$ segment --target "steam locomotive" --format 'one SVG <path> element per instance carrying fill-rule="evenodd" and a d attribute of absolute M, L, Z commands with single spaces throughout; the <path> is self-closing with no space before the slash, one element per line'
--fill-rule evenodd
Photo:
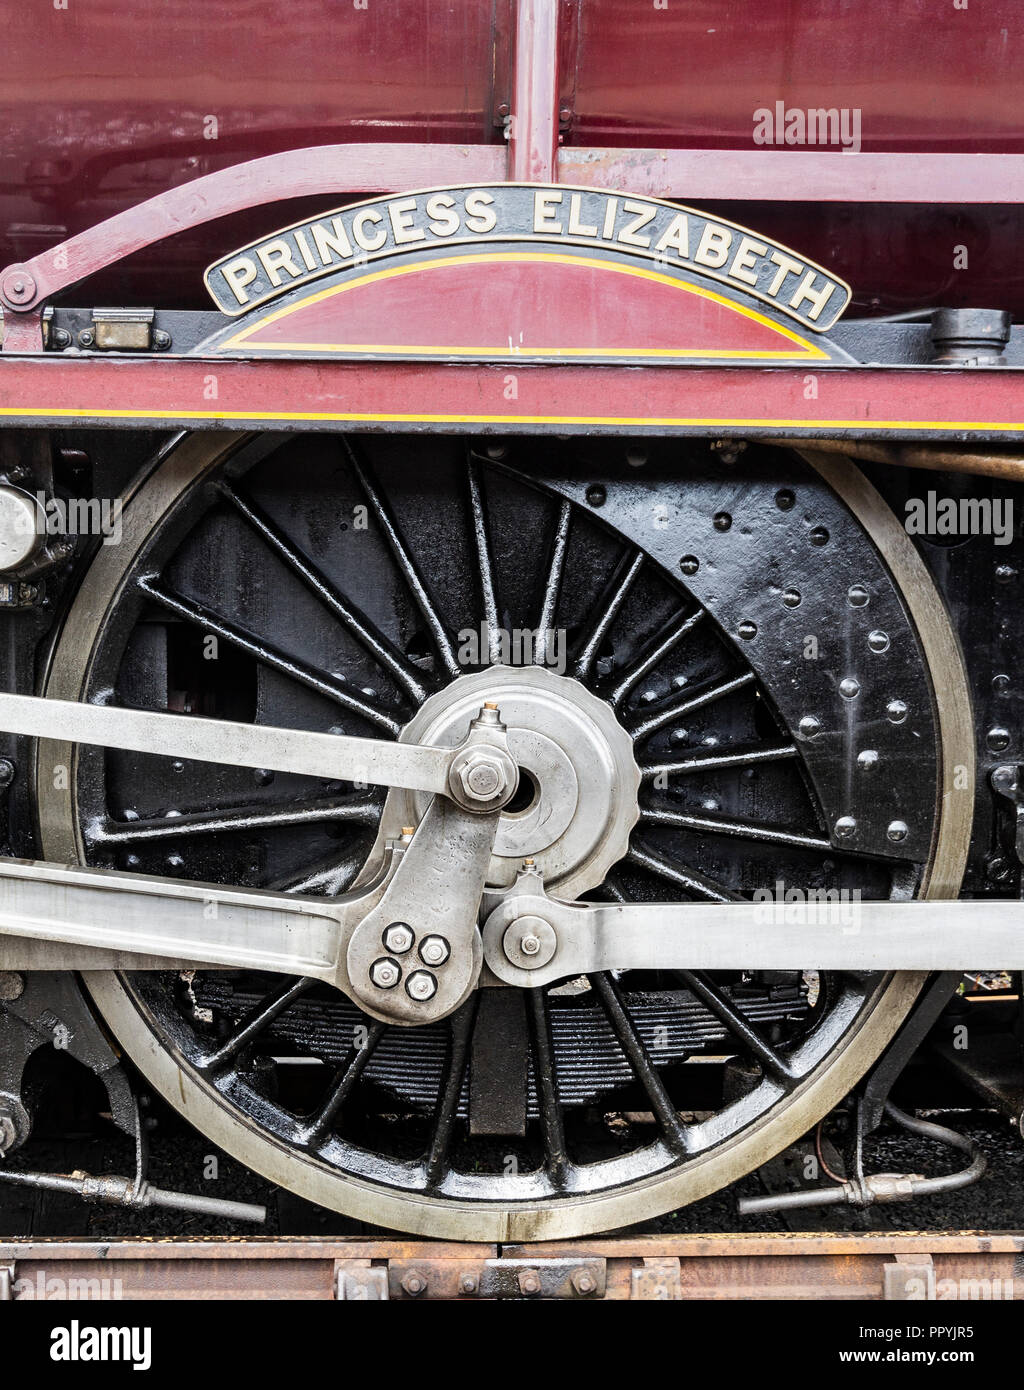
<path fill-rule="evenodd" d="M 7 2 L 0 245 L 0 1183 L 69 1191 L 94 1201 L 253 1217 L 234 1202 L 148 1182 L 138 1098 L 155 1091 L 213 1143 L 283 1189 L 378 1226 L 458 1239 L 531 1241 L 629 1226 L 727 1187 L 813 1134 L 821 1164 L 794 1192 L 771 1188 L 745 1209 L 871 1204 L 973 1181 L 981 1158 L 943 1179 L 871 1173 L 862 1145 L 886 1114 L 921 1132 L 905 1070 L 975 1095 L 1021 1126 L 1024 809 L 1021 560 L 1024 310 L 1017 264 L 1024 191 L 1017 6 L 804 5 L 706 0 L 624 7 L 605 0 L 314 0 L 300 7 L 163 0 L 127 17 L 116 0 L 30 11 Z M 112 1124 L 139 1142 L 135 1176 L 54 1174 L 33 1159 L 33 1121 L 42 1097 L 88 1071 L 102 1084 Z"/>

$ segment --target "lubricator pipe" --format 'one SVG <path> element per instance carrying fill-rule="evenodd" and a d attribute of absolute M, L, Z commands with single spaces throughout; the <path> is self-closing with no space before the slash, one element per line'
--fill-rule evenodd
<path fill-rule="evenodd" d="M 71 1193 L 86 1201 L 100 1204 L 140 1208 L 158 1207 L 190 1212 L 231 1220 L 264 1223 L 267 1209 L 263 1206 L 161 1189 L 144 1182 L 137 1184 L 131 1179 L 118 1176 L 95 1177 L 85 1174 L 70 1176 L 38 1172 L 2 1170 L 0 1174 L 0 1181 L 36 1189 Z"/>
<path fill-rule="evenodd" d="M 841 454 L 853 459 L 879 463 L 893 467 L 904 467 L 942 472 L 956 472 L 994 477 L 1007 481 L 1024 482 L 1024 457 L 1018 454 L 986 450 L 963 450 L 911 443 L 902 444 L 852 439 L 770 439 L 762 442 L 782 448 Z"/>
<path fill-rule="evenodd" d="M 935 1195 L 963 1188 L 978 1180 L 986 1170 L 987 1160 L 972 1140 L 944 1126 L 911 1117 L 888 1101 L 884 1111 L 901 1127 L 923 1138 L 930 1139 L 970 1155 L 971 1161 L 967 1167 L 952 1174 L 928 1178 L 919 1175 L 885 1174 L 868 1175 L 861 1181 L 841 1181 L 829 1187 L 739 1199 L 738 1210 L 742 1216 L 821 1206 L 846 1205 L 865 1207 L 878 1202 L 894 1202 Z"/>

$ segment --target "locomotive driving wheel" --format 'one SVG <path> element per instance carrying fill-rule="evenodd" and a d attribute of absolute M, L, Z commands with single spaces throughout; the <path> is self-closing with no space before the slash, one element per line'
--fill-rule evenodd
<path fill-rule="evenodd" d="M 426 743 L 458 743 L 482 699 L 498 702 L 522 776 L 495 839 L 488 893 L 499 894 L 530 859 L 553 897 L 661 901 L 771 900 L 813 891 L 854 909 L 858 897 L 954 896 L 967 852 L 973 767 L 967 686 L 943 607 L 903 531 L 853 464 L 754 448 L 729 465 L 698 442 L 296 437 L 187 435 L 167 446 L 125 508 L 122 544 L 97 549 L 52 649 L 45 695 Z M 524 992 L 486 981 L 452 1017 L 420 1028 L 385 1024 L 322 983 L 241 972 L 142 972 L 86 976 L 95 1003 L 135 1064 L 165 1098 L 211 1139 L 267 1178 L 314 1201 L 384 1226 L 461 1240 L 525 1240 L 581 1234 L 632 1223 L 702 1197 L 755 1168 L 804 1133 L 847 1093 L 906 1017 L 922 978 L 817 972 L 812 958 L 803 972 L 610 971 Z M 53 743 L 39 746 L 37 794 L 42 851 L 48 859 L 309 894 L 338 894 L 371 875 L 385 842 L 423 817 L 423 798 L 329 781 Z"/>

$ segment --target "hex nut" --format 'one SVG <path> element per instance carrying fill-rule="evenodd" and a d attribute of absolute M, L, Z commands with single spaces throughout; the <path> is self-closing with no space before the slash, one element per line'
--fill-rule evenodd
<path fill-rule="evenodd" d="M 370 978 L 373 984 L 382 989 L 390 989 L 395 987 L 401 979 L 402 972 L 398 962 L 390 958 L 385 957 L 375 961 L 370 968 Z"/>
<path fill-rule="evenodd" d="M 529 1269 L 521 1271 L 518 1278 L 519 1286 L 522 1293 L 528 1295 L 540 1293 L 541 1286 L 540 1277 L 536 1270 Z"/>
<path fill-rule="evenodd" d="M 427 1287 L 427 1282 L 424 1276 L 415 1271 L 410 1271 L 401 1278 L 401 1287 L 406 1294 L 415 1297 L 423 1293 Z"/>
<path fill-rule="evenodd" d="M 410 950 L 414 941 L 414 934 L 411 928 L 405 922 L 394 922 L 388 926 L 383 934 L 383 941 L 385 948 L 390 952 L 397 955 L 404 954 Z"/>
<path fill-rule="evenodd" d="M 419 954 L 426 965 L 437 967 L 445 963 L 450 955 L 450 947 L 448 941 L 440 935 L 432 934 L 425 937 L 419 946 Z"/>
<path fill-rule="evenodd" d="M 437 991 L 437 979 L 427 970 L 418 970 L 411 973 L 406 982 L 406 991 L 410 997 L 418 1002 L 425 1002 L 431 999 Z"/>
<path fill-rule="evenodd" d="M 486 752 L 481 750 L 471 754 L 459 769 L 459 776 L 464 792 L 470 799 L 480 801 L 489 801 L 500 795 L 508 785 L 503 763 Z"/>

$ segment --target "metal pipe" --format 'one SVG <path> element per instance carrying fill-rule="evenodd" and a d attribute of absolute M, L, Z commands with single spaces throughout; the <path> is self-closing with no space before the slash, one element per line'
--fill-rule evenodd
<path fill-rule="evenodd" d="M 987 1167 L 987 1159 L 974 1142 L 960 1133 L 932 1122 L 912 1117 L 900 1110 L 891 1102 L 885 1104 L 886 1114 L 902 1127 L 921 1137 L 932 1139 L 947 1146 L 968 1154 L 972 1160 L 968 1167 L 955 1173 L 937 1177 L 913 1180 L 914 1196 L 925 1196 L 952 1191 L 967 1186 L 976 1181 L 983 1175 Z"/>
<path fill-rule="evenodd" d="M 1024 482 L 1024 457 L 1016 454 L 967 450 L 917 444 L 890 444 L 880 441 L 840 439 L 817 439 L 811 440 L 772 439 L 763 441 L 774 446 L 800 451 L 842 454 L 851 458 L 893 466 L 945 472 L 957 472 L 994 477 L 1007 481 Z"/>
<path fill-rule="evenodd" d="M 897 1124 L 920 1137 L 933 1140 L 970 1155 L 972 1161 L 967 1167 L 952 1174 L 929 1178 L 918 1175 L 872 1174 L 859 1181 L 846 1180 L 829 1187 L 738 1199 L 738 1210 L 741 1215 L 752 1215 L 812 1207 L 847 1204 L 863 1208 L 876 1202 L 892 1202 L 930 1196 L 963 1188 L 978 1180 L 986 1170 L 987 1160 L 972 1140 L 946 1127 L 910 1116 L 887 1101 L 885 1111 Z"/>
<path fill-rule="evenodd" d="M 113 1175 L 96 1177 L 86 1174 L 71 1176 L 39 1172 L 2 1170 L 0 1174 L 0 1181 L 41 1190 L 66 1192 L 93 1203 L 136 1208 L 158 1207 L 197 1213 L 224 1219 L 262 1223 L 266 1220 L 267 1211 L 265 1206 L 160 1189 L 145 1182 L 138 1185 L 130 1179 Z"/>
<path fill-rule="evenodd" d="M 508 175 L 509 181 L 549 183 L 555 182 L 559 132 L 558 105 L 558 0 L 519 0 L 516 19 L 512 116 L 509 132 Z"/>

